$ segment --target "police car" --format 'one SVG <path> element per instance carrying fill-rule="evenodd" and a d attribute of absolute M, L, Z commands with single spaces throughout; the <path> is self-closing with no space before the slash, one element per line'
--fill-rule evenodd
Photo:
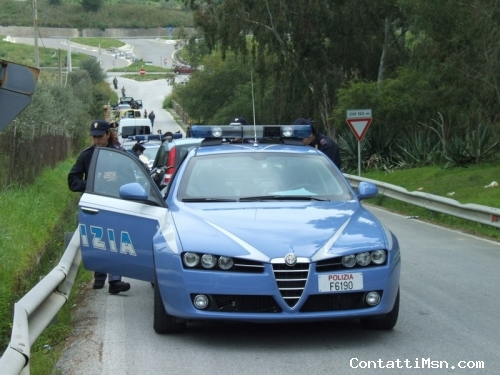
<path fill-rule="evenodd" d="M 247 322 L 299 322 L 357 318 L 365 328 L 390 329 L 397 323 L 399 307 L 400 251 L 397 239 L 376 217 L 361 205 L 360 200 L 376 196 L 378 192 L 376 185 L 362 181 L 355 192 L 334 164 L 320 151 L 302 144 L 301 139 L 311 136 L 311 126 L 248 126 L 246 125 L 192 126 L 192 136 L 203 139 L 200 145 L 190 150 L 172 177 L 164 197 L 134 156 L 109 148 L 96 148 L 91 165 L 86 190 L 79 203 L 79 226 L 83 261 L 86 269 L 116 274 L 153 283 L 154 328 L 159 333 L 182 332 L 192 320 L 217 320 Z M 123 172 L 129 181 L 120 180 L 118 189 L 103 189 L 101 179 L 113 165 L 135 169 L 133 174 Z"/>

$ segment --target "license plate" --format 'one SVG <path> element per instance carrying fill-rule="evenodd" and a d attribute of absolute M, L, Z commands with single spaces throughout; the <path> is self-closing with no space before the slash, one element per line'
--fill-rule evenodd
<path fill-rule="evenodd" d="M 340 274 L 318 275 L 319 292 L 337 292 L 359 290 L 363 289 L 363 273 L 345 273 L 344 274 Z"/>

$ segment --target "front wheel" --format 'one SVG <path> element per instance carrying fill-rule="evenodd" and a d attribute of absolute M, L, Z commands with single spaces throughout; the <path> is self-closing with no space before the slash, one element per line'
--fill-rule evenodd
<path fill-rule="evenodd" d="M 393 328 L 396 324 L 398 319 L 399 311 L 400 297 L 400 293 L 399 288 L 397 294 L 394 304 L 393 308 L 390 312 L 379 318 L 365 318 L 359 319 L 363 327 L 369 329 L 385 330 L 389 330 Z"/>
<path fill-rule="evenodd" d="M 153 327 L 156 333 L 160 334 L 177 333 L 182 332 L 186 330 L 186 322 L 172 316 L 167 313 L 164 307 L 162 299 L 159 288 L 159 284 L 157 278 L 156 278 L 153 285 L 154 291 L 154 316 Z"/>

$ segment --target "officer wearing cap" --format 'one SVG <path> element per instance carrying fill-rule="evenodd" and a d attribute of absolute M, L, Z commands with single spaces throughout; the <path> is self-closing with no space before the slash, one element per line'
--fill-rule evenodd
<path fill-rule="evenodd" d="M 236 116 L 232 118 L 231 118 L 229 126 L 230 125 L 240 124 L 243 125 L 248 125 L 246 120 L 244 117 L 240 116 Z M 231 143 L 248 143 L 248 140 L 245 140 L 241 138 L 236 138 L 231 140 Z"/>
<path fill-rule="evenodd" d="M 294 121 L 293 125 L 310 125 L 312 130 L 312 136 L 307 138 L 303 138 L 303 143 L 311 146 L 316 148 L 321 151 L 329 157 L 335 164 L 340 170 L 341 166 L 340 150 L 337 144 L 329 137 L 324 134 L 317 132 L 313 124 L 313 120 L 307 120 L 303 118 L 299 118 Z"/>
<path fill-rule="evenodd" d="M 90 126 L 90 136 L 93 136 L 94 145 L 87 148 L 82 151 L 73 167 L 68 175 L 68 185 L 70 190 L 76 192 L 84 192 L 86 189 L 86 184 L 87 176 L 92 156 L 96 146 L 105 147 L 114 147 L 109 143 L 110 133 L 110 127 L 109 123 L 103 120 L 94 120 Z"/>
<path fill-rule="evenodd" d="M 68 185 L 70 190 L 76 192 L 84 192 L 86 189 L 86 185 L 90 163 L 96 146 L 114 148 L 114 146 L 109 142 L 110 134 L 110 124 L 103 120 L 93 120 L 90 126 L 90 136 L 93 136 L 94 145 L 83 150 L 68 175 Z M 126 291 L 130 289 L 130 284 L 121 281 L 121 276 L 109 274 L 109 293 L 114 294 Z M 94 275 L 95 280 L 93 285 L 93 289 L 103 289 L 107 275 L 105 273 L 95 272 Z"/>
<path fill-rule="evenodd" d="M 124 149 L 118 139 L 118 129 L 119 125 L 118 122 L 114 121 L 109 123 L 110 129 L 110 133 L 109 142 L 114 148 L 119 149 L 123 151 Z"/>

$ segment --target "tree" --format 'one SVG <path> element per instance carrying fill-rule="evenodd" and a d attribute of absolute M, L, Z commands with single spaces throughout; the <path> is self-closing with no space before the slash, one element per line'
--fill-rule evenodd
<path fill-rule="evenodd" d="M 389 75 L 404 58 L 404 50 L 399 47 L 398 38 L 404 20 L 396 5 L 396 0 L 372 1 L 368 0 L 350 1 L 296 0 L 292 1 L 278 0 L 209 0 L 205 1 L 191 0 L 190 5 L 194 12 L 195 23 L 202 29 L 208 46 L 213 49 L 220 48 L 223 59 L 228 51 L 232 51 L 243 59 L 250 57 L 261 85 L 260 92 L 267 92 L 271 84 L 274 92 L 272 106 L 275 110 L 275 122 L 280 123 L 288 122 L 297 117 L 315 117 L 318 124 L 324 124 L 324 128 L 331 128 L 330 119 L 336 98 L 336 90 L 344 83 L 353 78 L 376 80 L 380 70 L 382 50 L 385 50 L 384 69 Z"/>
<path fill-rule="evenodd" d="M 81 69 L 87 71 L 93 83 L 98 83 L 104 81 L 106 77 L 106 74 L 102 69 L 100 65 L 98 60 L 93 58 L 89 58 L 82 60 L 79 65 Z"/>

